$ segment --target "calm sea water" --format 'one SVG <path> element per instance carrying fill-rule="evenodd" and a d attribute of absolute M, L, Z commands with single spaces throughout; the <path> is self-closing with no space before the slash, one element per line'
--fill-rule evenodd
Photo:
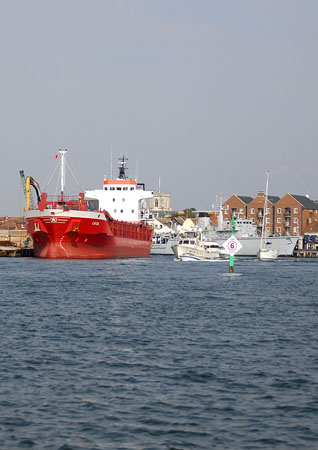
<path fill-rule="evenodd" d="M 60 261 L 25 258 L 0 258 L 0 449 L 30 448 L 67 450 L 84 449 L 251 449 L 277 448 L 318 449 L 318 261 L 287 259 L 263 263 L 255 259 L 236 259 L 234 276 L 228 274 L 228 262 L 208 263 L 182 263 L 165 256 L 154 256 L 147 259 L 112 261 Z"/>

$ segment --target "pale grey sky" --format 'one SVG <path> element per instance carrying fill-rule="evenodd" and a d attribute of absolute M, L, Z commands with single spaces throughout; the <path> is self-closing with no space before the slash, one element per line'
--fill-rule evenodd
<path fill-rule="evenodd" d="M 84 188 L 100 188 L 104 174 L 110 174 L 110 149 L 112 143 L 114 160 L 122 153 L 128 153 L 130 174 L 134 178 L 138 159 L 139 181 L 145 182 L 147 188 L 157 190 L 160 175 L 162 192 L 171 192 L 173 208 L 195 207 L 199 209 L 210 209 L 218 194 L 223 193 L 224 200 L 233 194 L 256 196 L 258 190 L 265 188 L 265 170 L 270 169 L 270 194 L 282 196 L 287 192 L 308 195 L 318 200 L 317 168 L 318 110 L 318 0 L 4 0 L 0 0 L 0 90 L 1 188 L 0 215 L 22 215 L 24 203 L 19 175 L 20 168 L 37 180 L 42 187 L 56 165 L 55 154 L 60 147 L 69 149 L 68 160 Z M 72 193 L 78 193 L 68 176 Z M 54 194 L 55 184 L 49 186 L 49 191 Z"/>

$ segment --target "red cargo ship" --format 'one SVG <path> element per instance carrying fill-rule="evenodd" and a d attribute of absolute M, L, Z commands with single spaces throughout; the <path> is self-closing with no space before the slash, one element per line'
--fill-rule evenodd
<path fill-rule="evenodd" d="M 68 258 L 83 259 L 128 258 L 145 257 L 149 256 L 152 240 L 153 229 L 141 220 L 143 212 L 141 207 L 145 199 L 152 197 L 153 192 L 144 190 L 144 184 L 139 184 L 134 180 L 126 179 L 126 161 L 124 157 L 120 159 L 119 178 L 115 180 L 104 180 L 103 189 L 88 191 L 81 193 L 76 197 L 64 196 L 65 168 L 65 158 L 66 150 L 60 150 L 61 164 L 60 174 L 61 178 L 61 194 L 56 197 L 49 196 L 45 193 L 41 194 L 39 186 L 32 177 L 28 177 L 26 181 L 27 207 L 26 216 L 27 230 L 33 239 L 35 257 L 64 259 Z M 30 186 L 33 186 L 37 194 L 38 205 L 37 209 L 30 209 Z"/>

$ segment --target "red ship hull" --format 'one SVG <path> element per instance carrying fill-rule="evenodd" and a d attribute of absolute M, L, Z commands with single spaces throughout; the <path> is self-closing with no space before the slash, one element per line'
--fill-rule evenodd
<path fill-rule="evenodd" d="M 118 258 L 136 258 L 149 256 L 151 247 L 153 230 L 149 226 L 139 223 L 124 222 L 113 220 L 107 213 L 99 211 L 92 212 L 88 211 L 40 211 L 29 211 L 26 215 L 27 229 L 33 240 L 35 257 L 58 259 L 95 259 Z"/>

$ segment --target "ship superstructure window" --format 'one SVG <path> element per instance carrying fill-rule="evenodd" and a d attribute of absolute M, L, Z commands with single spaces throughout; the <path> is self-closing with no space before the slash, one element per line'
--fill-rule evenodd
<path fill-rule="evenodd" d="M 134 209 L 132 209 L 131 212 L 134 213 Z"/>
<path fill-rule="evenodd" d="M 113 202 L 115 202 L 115 198 L 113 198 Z"/>
<path fill-rule="evenodd" d="M 134 189 L 134 187 L 131 187 L 130 190 L 133 191 Z"/>
<path fill-rule="evenodd" d="M 106 187 L 104 187 L 104 190 L 108 190 L 108 188 Z"/>
<path fill-rule="evenodd" d="M 117 189 L 118 191 L 122 189 L 121 187 L 117 187 Z"/>
<path fill-rule="evenodd" d="M 122 201 L 125 202 L 125 198 L 122 198 Z"/>
<path fill-rule="evenodd" d="M 123 213 L 123 210 L 121 208 L 120 212 Z"/>
<path fill-rule="evenodd" d="M 114 209 L 114 213 L 117 213 L 117 209 Z"/>
<path fill-rule="evenodd" d="M 123 190 L 127 191 L 128 189 L 128 187 L 123 187 Z"/>
<path fill-rule="evenodd" d="M 112 191 L 116 189 L 114 187 L 110 187 L 110 191 L 111 189 Z"/>

